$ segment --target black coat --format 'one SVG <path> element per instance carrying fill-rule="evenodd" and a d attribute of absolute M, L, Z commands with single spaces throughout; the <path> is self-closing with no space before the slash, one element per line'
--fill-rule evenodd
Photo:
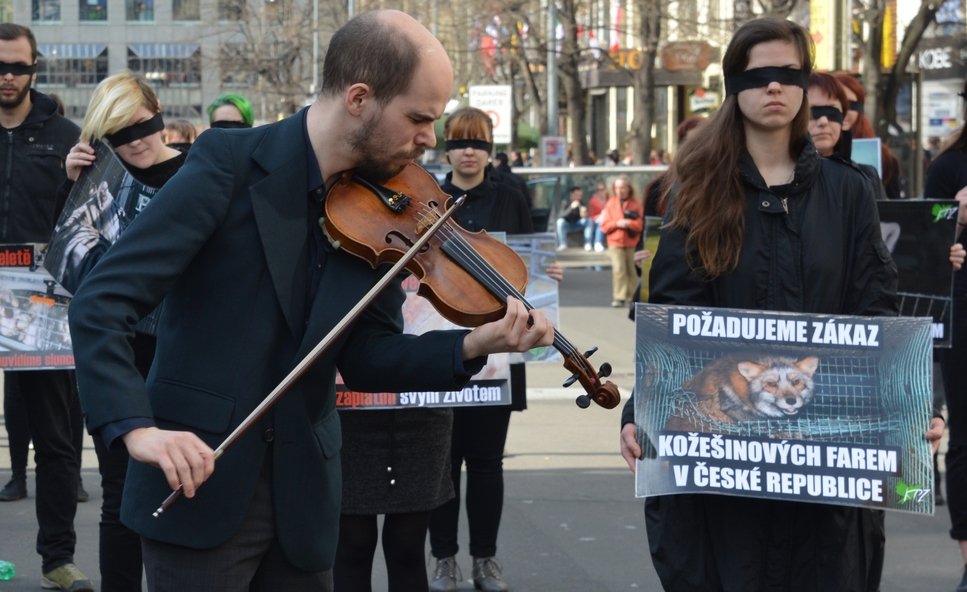
<path fill-rule="evenodd" d="M 25 121 L 15 128 L 6 130 L 0 139 L 0 160 L 3 164 L 0 180 L 0 242 L 9 243 L 32 242 L 44 243 L 48 241 L 62 206 L 57 199 L 57 189 L 66 178 L 65 159 L 72 146 L 78 141 L 80 130 L 74 123 L 58 114 L 56 104 L 47 96 L 32 90 L 30 94 L 32 107 Z"/>

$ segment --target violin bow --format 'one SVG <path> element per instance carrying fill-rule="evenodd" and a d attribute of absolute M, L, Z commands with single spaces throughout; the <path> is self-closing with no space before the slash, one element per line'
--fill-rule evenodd
<path fill-rule="evenodd" d="M 341 320 L 329 332 L 249 414 L 224 440 L 214 451 L 215 461 L 246 432 L 268 412 L 271 408 L 305 373 L 311 366 L 351 324 L 359 315 L 389 284 L 397 275 L 422 249 L 426 244 L 464 202 L 466 194 L 454 199 L 449 208 L 442 213 L 439 218 L 377 282 Z M 157 519 L 183 494 L 183 485 L 179 484 L 152 515 Z"/>

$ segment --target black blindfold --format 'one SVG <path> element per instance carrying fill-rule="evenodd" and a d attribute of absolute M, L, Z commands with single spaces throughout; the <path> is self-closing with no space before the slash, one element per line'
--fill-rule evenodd
<path fill-rule="evenodd" d="M 13 76 L 30 75 L 36 72 L 36 64 L 29 64 L 0 62 L 0 76 L 4 76 L 7 74 L 12 74 Z"/>
<path fill-rule="evenodd" d="M 212 128 L 235 129 L 246 128 L 252 127 L 241 121 L 220 120 L 211 123 L 210 126 Z"/>
<path fill-rule="evenodd" d="M 790 68 L 774 67 L 762 67 L 744 71 L 725 77 L 726 95 L 736 95 L 745 90 L 766 87 L 773 81 L 783 85 L 792 85 L 797 86 L 805 90 L 807 86 L 808 76 L 804 71 Z"/>
<path fill-rule="evenodd" d="M 829 122 L 842 124 L 844 120 L 844 114 L 839 110 L 834 107 L 828 106 L 811 106 L 811 119 L 816 120 L 820 119 L 822 117 L 826 117 Z"/>
<path fill-rule="evenodd" d="M 471 148 L 481 150 L 490 153 L 493 147 L 492 143 L 481 140 L 465 139 L 457 139 L 453 140 L 446 140 L 445 145 L 446 151 L 455 150 L 463 150 L 467 148 Z"/>
<path fill-rule="evenodd" d="M 158 112 L 152 118 L 124 128 L 112 134 L 106 134 L 105 137 L 110 143 L 115 148 L 164 130 L 164 125 L 162 115 Z"/>
<path fill-rule="evenodd" d="M 849 101 L 849 109 L 858 113 L 864 113 L 864 106 L 862 102 L 856 101 Z"/>

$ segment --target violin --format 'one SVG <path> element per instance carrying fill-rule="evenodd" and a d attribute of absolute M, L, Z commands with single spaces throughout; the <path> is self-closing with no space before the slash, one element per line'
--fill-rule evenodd
<path fill-rule="evenodd" d="M 392 267 L 214 450 L 214 459 L 218 459 L 272 408 L 294 385 L 403 268 L 420 279 L 419 293 L 428 299 L 445 318 L 459 325 L 477 326 L 503 317 L 507 296 L 518 298 L 530 312 L 534 308 L 521 294 L 528 281 L 526 266 L 512 249 L 483 232 L 471 233 L 449 221 L 457 206 L 442 209 L 446 203 L 462 201 L 465 197 L 455 199 L 442 191 L 432 176 L 414 163 L 409 163 L 401 173 L 380 185 L 373 184 L 350 172 L 344 173 L 327 195 L 322 227 L 333 245 L 366 260 L 373 267 L 392 262 Z M 597 349 L 582 354 L 555 329 L 553 345 L 565 358 L 564 366 L 573 373 L 563 386 L 579 381 L 586 390 L 575 402 L 586 409 L 592 400 L 608 409 L 616 407 L 620 400 L 618 389 L 611 381 L 602 383 L 601 378 L 611 374 L 611 366 L 605 362 L 597 373 L 586 359 Z M 183 487 L 179 484 L 152 515 L 158 519 L 183 494 Z"/>
<path fill-rule="evenodd" d="M 372 183 L 351 171 L 344 173 L 330 189 L 326 197 L 323 227 L 333 245 L 366 261 L 373 267 L 398 261 L 440 217 L 453 199 L 441 189 L 433 176 L 413 161 L 395 176 L 380 184 Z M 529 311 L 535 309 L 523 296 L 528 277 L 526 265 L 513 249 L 484 232 L 469 232 L 451 220 L 447 222 L 427 241 L 404 267 L 420 281 L 418 293 L 428 299 L 442 316 L 457 325 L 475 327 L 501 318 L 505 312 L 507 296 L 519 299 Z M 607 410 L 616 407 L 621 398 L 615 383 L 600 380 L 610 375 L 613 368 L 606 362 L 596 372 L 587 359 L 597 348 L 581 353 L 555 328 L 553 346 L 564 356 L 564 367 L 573 373 L 564 386 L 580 382 L 586 392 L 575 400 L 580 407 L 587 408 L 592 400 Z"/>

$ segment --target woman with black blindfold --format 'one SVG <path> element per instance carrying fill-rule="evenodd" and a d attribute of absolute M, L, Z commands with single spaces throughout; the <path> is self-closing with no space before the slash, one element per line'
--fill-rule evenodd
<path fill-rule="evenodd" d="M 856 168 L 819 156 L 808 135 L 809 107 L 804 97 L 811 68 L 811 42 L 807 31 L 795 23 L 771 18 L 751 20 L 735 32 L 723 59 L 726 95 L 720 110 L 682 146 L 670 172 L 668 209 L 650 276 L 650 303 L 826 314 L 897 315 L 896 269 L 880 236 L 874 193 L 869 182 Z M 876 525 L 867 510 L 828 505 L 705 494 L 685 494 L 647 498 L 645 517 L 653 563 L 665 589 L 673 592 L 721 590 L 862 591 L 879 576 L 868 545 L 876 541 Z M 634 404 L 629 401 L 622 416 L 621 453 L 633 471 L 642 452 L 633 416 Z M 942 420 L 937 421 L 928 437 L 937 440 L 942 432 Z"/>
<path fill-rule="evenodd" d="M 857 168 L 866 175 L 879 199 L 886 199 L 887 197 L 874 167 L 853 162 L 850 157 L 850 140 L 843 131 L 847 115 L 852 103 L 849 99 L 845 89 L 834 75 L 822 72 L 810 74 L 807 93 L 810 110 L 809 132 L 815 146 L 821 156 L 837 159 Z M 967 254 L 961 242 L 950 247 L 949 260 L 956 271 L 960 269 Z"/>
<path fill-rule="evenodd" d="M 82 126 L 80 141 L 71 149 L 66 160 L 67 180 L 61 188 L 61 199 L 65 200 L 84 169 L 94 164 L 95 152 L 91 144 L 98 141 L 107 141 L 132 176 L 148 187 L 160 187 L 178 171 L 188 155 L 164 144 L 160 102 L 145 78 L 131 72 L 123 72 L 104 79 L 95 89 Z M 102 591 L 107 592 L 141 591 L 142 569 L 140 537 L 121 523 L 120 514 L 122 491 L 129 457 L 123 446 L 108 448 L 99 432 L 92 433 L 102 479 L 103 496 L 99 548 Z M 134 343 L 139 371 L 146 377 L 154 354 L 155 336 L 137 331 Z M 78 284 L 108 249 L 109 245 L 101 243 L 86 253 L 74 282 Z M 66 286 L 73 292 L 77 285 Z"/>

